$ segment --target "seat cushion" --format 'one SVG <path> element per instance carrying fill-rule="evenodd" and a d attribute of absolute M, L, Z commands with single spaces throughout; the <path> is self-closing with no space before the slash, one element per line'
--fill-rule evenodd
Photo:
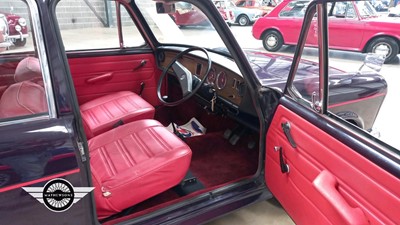
<path fill-rule="evenodd" d="M 122 91 L 101 97 L 88 102 L 80 106 L 81 113 L 87 138 L 91 138 L 108 130 L 111 130 L 115 125 L 121 121 L 124 123 L 128 123 L 134 121 L 142 119 L 150 119 L 154 117 L 155 110 L 154 107 L 147 102 L 138 95 L 129 91 Z"/>
<path fill-rule="evenodd" d="M 160 193 L 176 185 L 181 182 L 187 172 L 191 159 L 191 150 L 183 141 L 170 132 L 157 121 L 153 120 L 141 120 L 126 124 L 106 132 L 93 138 L 88 141 L 89 146 L 90 162 L 92 173 L 97 212 L 99 219 L 104 218 L 121 211 L 126 208 L 130 207 Z"/>

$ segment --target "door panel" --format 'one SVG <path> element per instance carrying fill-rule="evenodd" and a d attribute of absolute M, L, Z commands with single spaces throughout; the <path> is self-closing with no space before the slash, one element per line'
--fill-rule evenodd
<path fill-rule="evenodd" d="M 280 105 L 275 114 L 267 134 L 266 145 L 266 177 L 267 186 L 280 202 L 297 224 L 400 224 L 399 210 L 400 206 L 400 182 L 398 178 L 364 157 L 356 151 L 315 125 L 299 115 L 287 107 Z M 282 128 L 282 123 L 290 123 L 290 135 L 296 144 L 295 148 L 291 145 Z M 289 173 L 282 173 L 279 154 L 281 148 L 283 161 L 289 166 Z M 321 118 L 315 116 L 313 112 L 309 111 L 313 120 L 323 123 Z M 301 106 L 297 105 L 290 108 L 292 109 L 301 108 Z M 295 104 L 284 99 L 283 103 Z M 364 144 L 365 149 L 369 147 Z"/>
<path fill-rule="evenodd" d="M 92 57 L 69 58 L 69 64 L 79 102 L 81 104 L 104 95 L 114 92 L 128 90 L 139 94 L 141 89 L 141 84 L 144 83 L 144 88 L 142 94 L 143 98 L 153 105 L 158 105 L 158 101 L 156 91 L 157 83 L 160 73 L 156 66 L 154 54 L 147 53 L 145 54 L 123 55 Z"/>

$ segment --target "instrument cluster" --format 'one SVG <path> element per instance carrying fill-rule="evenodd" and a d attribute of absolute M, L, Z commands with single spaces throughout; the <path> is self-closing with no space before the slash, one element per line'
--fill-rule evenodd
<path fill-rule="evenodd" d="M 217 74 L 215 68 L 211 68 L 211 69 L 207 78 L 207 83 L 211 85 L 215 85 L 215 87 L 219 90 L 221 90 L 226 87 L 227 81 L 227 77 L 226 72 L 222 71 Z"/>

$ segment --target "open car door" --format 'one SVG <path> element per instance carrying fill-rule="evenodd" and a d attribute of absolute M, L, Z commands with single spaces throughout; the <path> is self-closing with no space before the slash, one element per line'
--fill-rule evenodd
<path fill-rule="evenodd" d="M 328 76 L 327 3 L 323 1 L 313 1 L 308 7 L 295 56 L 284 95 L 281 99 L 267 132 L 266 143 L 265 179 L 268 187 L 289 214 L 296 224 L 400 224 L 400 167 L 399 152 L 368 134 L 362 130 L 330 113 L 327 106 L 329 93 L 328 86 Z M 293 85 L 299 59 L 305 42 L 304 38 L 308 31 L 312 18 L 318 10 L 318 25 L 320 77 L 319 88 L 312 101 L 308 102 L 300 96 Z"/>

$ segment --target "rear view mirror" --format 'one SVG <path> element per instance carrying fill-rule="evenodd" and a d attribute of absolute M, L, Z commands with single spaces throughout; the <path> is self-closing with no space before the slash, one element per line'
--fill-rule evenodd
<path fill-rule="evenodd" d="M 156 9 L 158 14 L 168 14 L 175 13 L 175 4 L 166 4 L 161 2 L 157 2 L 156 5 Z"/>

